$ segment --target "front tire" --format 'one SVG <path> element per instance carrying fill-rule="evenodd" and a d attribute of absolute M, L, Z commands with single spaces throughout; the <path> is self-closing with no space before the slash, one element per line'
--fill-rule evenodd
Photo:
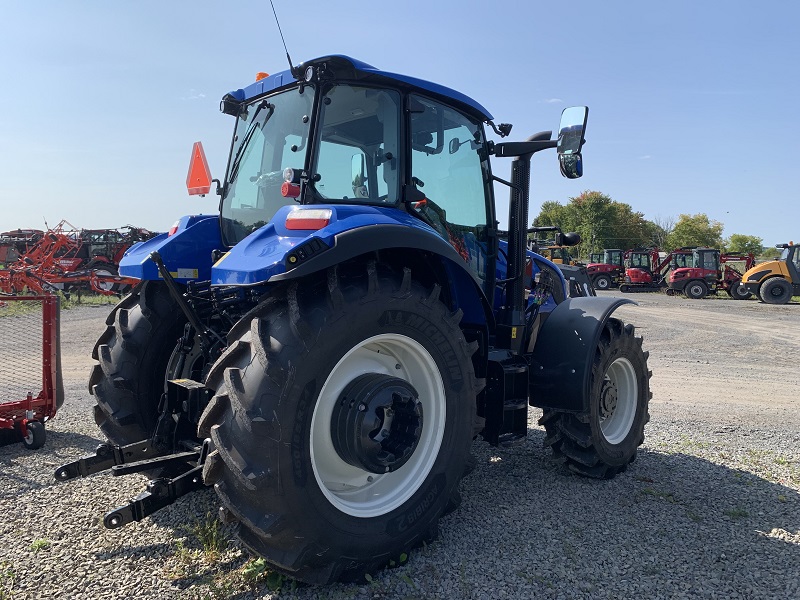
<path fill-rule="evenodd" d="M 684 293 L 688 298 L 695 299 L 704 299 L 708 293 L 708 287 L 703 281 L 697 280 L 688 282 L 684 289 Z"/>
<path fill-rule="evenodd" d="M 603 274 L 596 276 L 593 280 L 593 285 L 596 290 L 607 290 L 611 288 L 613 283 L 611 279 L 608 275 Z"/>
<path fill-rule="evenodd" d="M 608 479 L 626 470 L 628 464 L 634 461 L 638 448 L 644 442 L 644 427 L 649 420 L 648 406 L 651 395 L 649 387 L 650 373 L 647 368 L 648 353 L 641 351 L 642 339 L 634 336 L 634 327 L 612 318 L 606 324 L 596 351 L 590 379 L 588 412 L 576 414 L 545 410 L 539 422 L 546 430 L 545 444 L 551 447 L 556 459 L 578 474 L 601 479 Z"/>
<path fill-rule="evenodd" d="M 98 363 L 93 368 L 89 383 L 89 391 L 97 399 L 94 411 L 96 423 L 111 442 L 120 446 L 149 438 L 157 423 L 159 401 L 164 390 L 170 358 L 182 333 L 186 319 L 162 282 L 148 281 L 140 284 L 113 309 L 106 321 L 107 328 L 96 343 L 92 356 Z"/>
<path fill-rule="evenodd" d="M 792 285 L 784 279 L 779 277 L 773 277 L 765 282 L 760 289 L 760 297 L 765 303 L 774 304 L 787 304 L 791 299 L 793 292 Z"/>
<path fill-rule="evenodd" d="M 215 448 L 204 465 L 204 482 L 214 485 L 226 510 L 239 522 L 238 534 L 243 543 L 282 572 L 309 583 L 358 580 L 405 555 L 414 547 L 436 536 L 438 520 L 457 491 L 469 454 L 478 388 L 470 357 L 477 345 L 467 343 L 459 327 L 461 311 L 451 314 L 439 298 L 439 286 L 427 290 L 412 280 L 407 268 L 401 278 L 370 262 L 370 266 L 332 268 L 325 279 L 296 282 L 278 292 L 229 333 L 230 347 L 210 370 L 206 385 L 217 392 L 200 419 L 200 432 L 209 431 Z"/>

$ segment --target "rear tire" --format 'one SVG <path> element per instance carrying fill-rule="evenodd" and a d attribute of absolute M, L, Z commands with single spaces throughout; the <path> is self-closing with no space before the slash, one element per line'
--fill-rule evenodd
<path fill-rule="evenodd" d="M 697 280 L 688 282 L 684 289 L 684 293 L 688 298 L 695 299 L 704 299 L 708 293 L 708 287 L 703 281 Z"/>
<path fill-rule="evenodd" d="M 596 290 L 609 290 L 612 286 L 612 279 L 607 275 L 603 274 L 601 275 L 597 275 L 593 280 L 593 284 Z"/>
<path fill-rule="evenodd" d="M 123 445 L 149 438 L 154 430 L 158 416 L 158 405 L 165 386 L 170 358 L 182 333 L 186 319 L 162 282 L 147 281 L 140 284 L 113 309 L 106 321 L 108 327 L 97 341 L 92 356 L 98 363 L 93 368 L 89 383 L 89 392 L 95 396 L 95 421 L 109 440 L 114 444 Z"/>
<path fill-rule="evenodd" d="M 436 538 L 439 518 L 452 503 L 469 458 L 478 389 L 470 357 L 478 345 L 467 343 L 458 325 L 462 313 L 451 314 L 438 298 L 439 289 L 427 290 L 412 280 L 407 268 L 401 278 L 372 263 L 331 268 L 326 279 L 298 281 L 277 292 L 229 333 L 230 346 L 211 369 L 205 385 L 217 391 L 200 419 L 201 436 L 209 430 L 214 448 L 203 467 L 205 484 L 214 484 L 227 513 L 239 521 L 238 534 L 244 544 L 278 570 L 310 584 L 358 580 L 392 562 L 400 563 L 413 547 Z"/>
<path fill-rule="evenodd" d="M 634 337 L 634 327 L 612 318 L 606 324 L 596 351 L 590 379 L 589 412 L 576 414 L 545 410 L 539 422 L 546 430 L 545 444 L 550 446 L 556 459 L 578 474 L 601 479 L 609 479 L 626 470 L 628 464 L 634 461 L 638 448 L 644 442 L 644 426 L 649 420 L 648 406 L 651 395 L 649 387 L 650 373 L 647 368 L 648 353 L 641 351 L 642 338 Z"/>
<path fill-rule="evenodd" d="M 765 303 L 774 304 L 787 304 L 790 300 L 793 294 L 793 288 L 791 284 L 783 278 L 777 277 L 773 277 L 765 282 L 760 289 L 760 297 Z"/>

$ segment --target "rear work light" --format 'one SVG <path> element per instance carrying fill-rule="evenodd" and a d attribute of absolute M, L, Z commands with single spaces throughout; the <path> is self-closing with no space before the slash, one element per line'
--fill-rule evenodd
<path fill-rule="evenodd" d="M 290 230 L 317 230 L 329 225 L 332 214 L 332 209 L 298 209 L 292 211 L 287 215 L 285 223 L 286 228 Z"/>

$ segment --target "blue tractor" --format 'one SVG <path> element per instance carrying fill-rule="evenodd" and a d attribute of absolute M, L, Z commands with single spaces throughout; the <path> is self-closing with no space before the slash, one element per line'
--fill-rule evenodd
<path fill-rule="evenodd" d="M 569 471 L 603 480 L 624 471 L 643 442 L 650 395 L 647 356 L 633 328 L 611 314 L 628 300 L 573 293 L 558 266 L 527 249 L 530 160 L 540 150 L 556 148 L 562 175 L 580 177 L 587 108 L 565 109 L 557 141 L 547 131 L 518 142 L 488 141 L 487 126 L 503 139 L 511 130 L 470 97 L 437 84 L 381 70 L 349 57 L 333 55 L 311 60 L 223 96 L 220 109 L 236 121 L 225 181 L 211 180 L 200 145 L 195 147 L 187 184 L 193 193 L 208 193 L 214 181 L 221 201 L 219 215 L 183 216 L 168 233 L 131 247 L 120 264 L 120 274 L 142 280 L 112 311 L 92 356 L 98 361 L 90 377 L 96 421 L 108 439 L 96 452 L 57 469 L 59 481 L 112 468 L 115 473 L 144 472 L 153 477 L 143 493 L 105 516 L 107 528 L 142 519 L 194 489 L 213 485 L 219 497 L 221 518 L 237 524 L 241 542 L 280 572 L 310 583 L 360 580 L 435 537 L 439 518 L 459 504 L 459 480 L 475 466 L 470 447 L 477 438 L 499 446 L 524 440 L 529 428 L 529 405 L 541 408 L 546 444 Z M 497 229 L 494 183 L 510 188 L 508 232 Z M 491 160 L 512 158 L 510 181 L 494 175 Z M 555 231 L 556 245 L 576 245 L 579 236 Z"/>

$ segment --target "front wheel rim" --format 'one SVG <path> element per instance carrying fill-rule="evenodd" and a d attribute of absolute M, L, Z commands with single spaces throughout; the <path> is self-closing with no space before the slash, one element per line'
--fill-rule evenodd
<path fill-rule="evenodd" d="M 600 425 L 602 433 L 607 442 L 615 445 L 621 443 L 627 436 L 634 422 L 638 405 L 638 392 L 636 372 L 631 362 L 625 358 L 618 358 L 607 369 L 601 389 L 600 408 Z"/>
<path fill-rule="evenodd" d="M 426 479 L 437 458 L 444 434 L 446 417 L 445 387 L 438 366 L 428 351 L 416 340 L 400 334 L 381 334 L 362 341 L 349 350 L 334 366 L 321 389 L 311 420 L 310 435 L 310 456 L 313 473 L 323 495 L 337 509 L 352 516 L 363 518 L 375 517 L 388 513 L 407 502 Z M 417 446 L 408 461 L 398 470 L 380 475 L 348 463 L 339 456 L 331 437 L 331 424 L 335 404 L 344 389 L 354 378 L 369 373 L 376 373 L 402 379 L 411 384 L 418 393 L 425 417 L 422 430 Z"/>

